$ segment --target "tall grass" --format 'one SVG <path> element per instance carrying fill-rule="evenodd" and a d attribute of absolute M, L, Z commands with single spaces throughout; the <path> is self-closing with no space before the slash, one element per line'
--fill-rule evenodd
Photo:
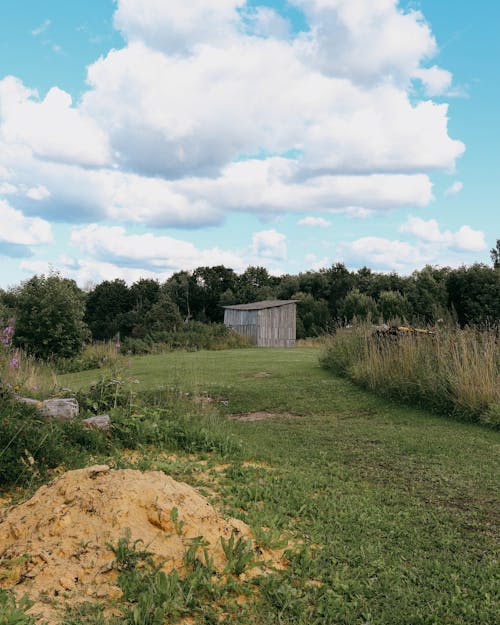
<path fill-rule="evenodd" d="M 44 397 L 56 391 L 57 386 L 57 378 L 52 368 L 46 363 L 26 354 L 21 350 L 7 349 L 0 346 L 0 392 L 15 392 L 22 395 L 27 395 L 33 397 Z"/>
<path fill-rule="evenodd" d="M 466 420 L 483 422 L 495 426 L 500 426 L 500 357 L 497 332 L 474 329 L 445 328 L 434 335 L 391 336 L 379 338 L 373 335 L 369 325 L 347 329 L 341 329 L 330 340 L 321 356 L 321 366 L 348 377 L 362 386 L 383 395 L 430 408 Z"/>

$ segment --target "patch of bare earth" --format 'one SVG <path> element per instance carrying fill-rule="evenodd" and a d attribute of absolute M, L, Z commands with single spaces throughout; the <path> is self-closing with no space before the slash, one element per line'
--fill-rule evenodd
<path fill-rule="evenodd" d="M 279 418 L 292 419 L 299 419 L 303 417 L 287 412 L 278 412 L 260 411 L 255 412 L 245 413 L 238 414 L 238 413 L 228 415 L 229 418 L 233 420 L 248 422 L 266 420 Z"/>
<path fill-rule="evenodd" d="M 240 520 L 223 518 L 207 499 L 190 486 L 174 480 L 160 471 L 112 470 L 103 465 L 65 473 L 37 491 L 31 499 L 10 509 L 0 524 L 0 587 L 12 589 L 19 597 L 27 593 L 36 604 L 30 609 L 38 622 L 57 623 L 61 617 L 59 609 L 69 603 L 92 600 L 106 601 L 121 597 L 109 544 L 116 545 L 128 527 L 132 541 L 141 540 L 140 547 L 152 552 L 157 561 L 165 562 L 164 570 L 183 569 L 183 560 L 189 540 L 201 535 L 207 542 L 217 570 L 222 571 L 227 563 L 221 544 L 221 537 L 229 538 L 232 534 L 251 538 L 250 528 Z M 266 563 L 254 570 L 254 574 L 265 571 L 273 561 L 278 564 L 280 553 L 261 550 L 258 559 Z M 179 521 L 174 524 L 172 511 L 176 507 Z M 182 520 L 182 531 L 178 532 Z"/>

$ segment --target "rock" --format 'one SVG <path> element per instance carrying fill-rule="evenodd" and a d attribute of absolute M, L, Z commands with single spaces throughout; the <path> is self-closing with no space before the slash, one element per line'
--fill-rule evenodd
<path fill-rule="evenodd" d="M 109 415 L 99 415 L 97 416 L 91 417 L 83 420 L 82 423 L 83 427 L 96 429 L 104 431 L 109 431 L 110 427 L 110 419 Z"/>
<path fill-rule="evenodd" d="M 74 398 L 63 398 L 61 399 L 50 399 L 43 401 L 41 410 L 42 414 L 62 421 L 74 419 L 79 413 L 79 408 L 77 400 Z"/>
<path fill-rule="evenodd" d="M 63 398 L 49 399 L 41 401 L 30 398 L 18 397 L 18 400 L 27 404 L 32 405 L 36 408 L 45 416 L 63 421 L 70 420 L 79 415 L 79 408 L 77 400 L 74 398 Z"/>

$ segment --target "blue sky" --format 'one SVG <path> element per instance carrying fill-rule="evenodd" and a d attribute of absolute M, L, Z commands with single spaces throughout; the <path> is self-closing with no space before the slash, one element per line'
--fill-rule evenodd
<path fill-rule="evenodd" d="M 500 94 L 497 65 L 500 45 L 494 29 L 500 18 L 500 4 L 486 0 L 470 3 L 420 1 L 395 3 L 387 0 L 259 0 L 193 0 L 188 8 L 179 0 L 89 0 L 82 2 L 3 0 L 0 27 L 0 218 L 0 286 L 5 287 L 54 267 L 83 285 L 120 276 L 130 282 L 146 275 L 163 280 L 174 271 L 221 263 L 241 271 L 250 264 L 265 265 L 272 273 L 297 272 L 342 261 L 352 268 L 367 265 L 377 270 L 410 273 L 426 264 L 455 265 L 489 261 L 489 250 L 500 235 L 497 104 Z"/>

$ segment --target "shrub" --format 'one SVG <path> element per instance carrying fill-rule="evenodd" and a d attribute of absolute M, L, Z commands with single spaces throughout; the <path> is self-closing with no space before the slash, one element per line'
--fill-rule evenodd
<path fill-rule="evenodd" d="M 30 354 L 40 358 L 58 357 L 69 358 L 80 352 L 88 335 L 88 328 L 83 321 L 84 313 L 84 294 L 73 280 L 63 278 L 56 274 L 34 276 L 19 287 L 16 299 L 16 317 L 14 339 L 14 344 Z"/>
<path fill-rule="evenodd" d="M 153 332 L 141 338 L 125 337 L 122 343 L 122 352 L 129 352 L 133 354 L 141 354 L 180 349 L 193 351 L 202 349 L 217 350 L 247 347 L 251 345 L 248 339 L 237 334 L 223 324 L 207 324 L 195 321 L 191 321 L 180 325 L 175 331 L 161 331 Z"/>
<path fill-rule="evenodd" d="M 9 398 L 0 398 L 0 487 L 11 484 L 24 485 L 46 478 L 49 470 L 61 465 L 68 468 L 83 465 L 88 452 L 104 452 L 108 447 L 107 439 L 100 432 L 84 429 L 79 421 L 61 422 L 43 419 L 35 408 Z"/>

